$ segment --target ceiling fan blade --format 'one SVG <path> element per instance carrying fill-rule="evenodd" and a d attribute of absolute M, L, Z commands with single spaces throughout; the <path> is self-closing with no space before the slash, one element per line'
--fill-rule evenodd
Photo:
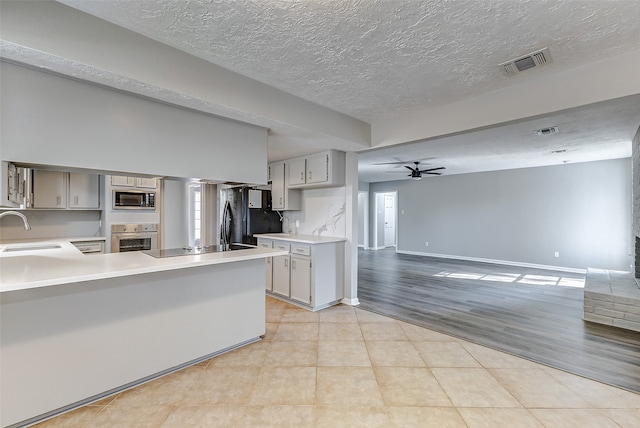
<path fill-rule="evenodd" d="M 422 170 L 419 172 L 423 173 L 427 173 L 431 171 L 442 170 L 447 168 L 444 167 L 436 167 L 438 168 L 434 168 Z"/>
<path fill-rule="evenodd" d="M 425 174 L 438 175 L 442 175 L 442 173 L 434 172 L 425 172 Z"/>
<path fill-rule="evenodd" d="M 402 161 L 398 161 L 396 162 L 387 162 L 375 163 L 372 165 L 400 165 L 410 163 L 412 162 Z"/>
<path fill-rule="evenodd" d="M 416 171 L 417 170 L 409 166 L 405 165 L 405 169 L 406 168 L 412 171 Z"/>

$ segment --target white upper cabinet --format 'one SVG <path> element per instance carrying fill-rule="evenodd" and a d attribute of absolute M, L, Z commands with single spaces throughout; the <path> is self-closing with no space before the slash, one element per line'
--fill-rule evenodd
<path fill-rule="evenodd" d="M 289 168 L 289 185 L 292 186 L 292 185 L 305 184 L 306 182 L 306 158 L 298 158 L 287 161 Z"/>
<path fill-rule="evenodd" d="M 67 208 L 67 193 L 68 173 L 55 171 L 39 170 L 33 170 L 33 208 L 47 208 L 62 209 Z"/>
<path fill-rule="evenodd" d="M 112 177 L 111 175 L 111 185 L 113 186 L 124 187 L 133 187 L 135 184 L 135 179 L 134 177 L 122 176 L 117 176 L 113 175 Z"/>
<path fill-rule="evenodd" d="M 69 195 L 68 208 L 89 209 L 94 209 L 99 208 L 99 176 L 96 174 L 69 173 Z"/>
<path fill-rule="evenodd" d="M 290 190 L 288 184 L 288 173 L 289 171 L 287 162 L 282 161 L 269 164 L 269 175 L 271 182 L 272 210 L 300 210 L 301 195 L 299 190 Z"/>
<path fill-rule="evenodd" d="M 322 153 L 324 154 L 315 155 L 307 157 L 306 162 L 307 167 L 306 182 L 308 184 L 321 183 L 325 183 L 329 182 L 329 167 L 330 157 L 329 153 Z"/>
<path fill-rule="evenodd" d="M 329 151 L 307 156 L 302 158 L 297 158 L 285 161 L 290 166 L 289 175 L 289 186 L 296 188 L 331 187 L 340 186 L 344 185 L 345 179 L 345 153 L 333 150 Z"/>
<path fill-rule="evenodd" d="M 155 177 L 149 178 L 141 177 L 137 177 L 136 180 L 136 187 L 141 188 L 157 189 L 157 180 Z"/>
<path fill-rule="evenodd" d="M 144 177 L 118 176 L 113 175 L 111 178 L 111 187 L 132 187 L 150 189 L 157 189 L 157 178 L 153 177 L 150 178 Z"/>
<path fill-rule="evenodd" d="M 73 173 L 43 170 L 33 170 L 33 208 L 60 209 L 70 208 L 75 209 L 99 209 L 99 176 L 95 174 Z"/>

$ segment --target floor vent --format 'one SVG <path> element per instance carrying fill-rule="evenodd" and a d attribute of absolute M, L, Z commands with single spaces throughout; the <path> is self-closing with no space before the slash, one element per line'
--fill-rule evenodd
<path fill-rule="evenodd" d="M 552 58 L 548 47 L 499 64 L 499 67 L 503 73 L 509 76 L 514 76 L 525 70 L 543 65 L 552 62 Z"/>

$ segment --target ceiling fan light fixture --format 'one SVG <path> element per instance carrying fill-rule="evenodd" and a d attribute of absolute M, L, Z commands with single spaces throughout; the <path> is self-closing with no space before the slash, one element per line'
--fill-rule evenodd
<path fill-rule="evenodd" d="M 417 176 L 417 175 L 415 176 L 411 176 L 412 180 L 414 180 L 418 181 L 422 179 L 424 177 L 420 176 Z"/>

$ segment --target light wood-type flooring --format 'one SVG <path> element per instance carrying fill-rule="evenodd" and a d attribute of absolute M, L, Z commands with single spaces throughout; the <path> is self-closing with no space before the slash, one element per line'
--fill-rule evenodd
<path fill-rule="evenodd" d="M 247 428 L 251 427 L 304 428 L 401 428 L 512 428 L 516 427 L 551 428 L 628 428 L 640 426 L 640 395 L 593 381 L 453 337 L 355 307 L 340 305 L 313 313 L 267 297 L 266 302 L 267 331 L 265 339 L 219 356 L 37 425 L 41 428 L 64 427 L 110 428 L 117 427 L 173 428 L 198 427 Z"/>
<path fill-rule="evenodd" d="M 550 366 L 640 393 L 640 333 L 582 321 L 584 275 L 564 272 L 401 254 L 392 249 L 375 251 L 359 250 L 358 293 L 361 308 L 382 314 L 448 334 Z"/>

